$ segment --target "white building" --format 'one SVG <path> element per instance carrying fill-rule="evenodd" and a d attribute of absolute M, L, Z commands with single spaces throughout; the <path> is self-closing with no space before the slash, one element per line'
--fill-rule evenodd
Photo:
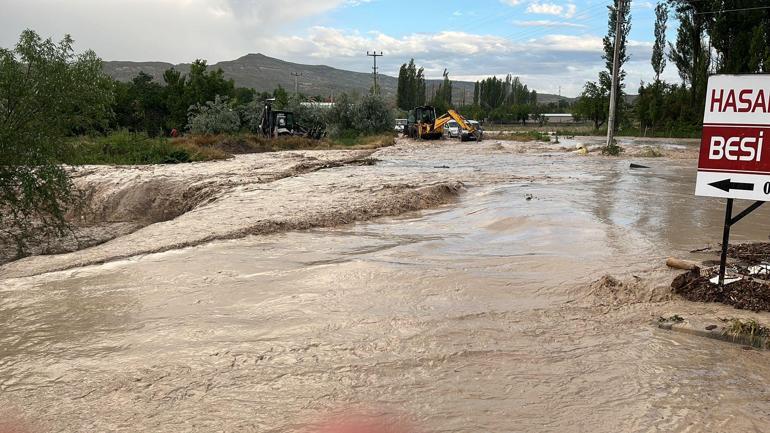
<path fill-rule="evenodd" d="M 574 123 L 575 121 L 573 115 L 569 113 L 547 113 L 542 115 L 544 118 L 545 123 Z"/>

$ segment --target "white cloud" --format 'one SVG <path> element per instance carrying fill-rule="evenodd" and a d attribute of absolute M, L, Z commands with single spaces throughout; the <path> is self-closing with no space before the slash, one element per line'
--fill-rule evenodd
<path fill-rule="evenodd" d="M 652 2 L 648 1 L 635 1 L 637 2 L 632 2 L 631 7 L 633 9 L 653 9 L 656 7 L 655 6 Z"/>
<path fill-rule="evenodd" d="M 523 27 L 560 27 L 583 28 L 587 28 L 587 26 L 583 24 L 574 23 L 566 21 L 542 20 L 533 20 L 529 21 L 514 21 L 515 25 Z"/>
<path fill-rule="evenodd" d="M 575 4 L 571 3 L 564 5 L 534 1 L 528 5 L 526 12 L 534 14 L 543 14 L 560 16 L 566 18 L 571 18 L 575 15 L 577 8 Z"/>
<path fill-rule="evenodd" d="M 255 39 L 289 28 L 299 20 L 340 7 L 348 6 L 347 0 L 293 0 L 291 6 L 276 7 L 273 2 L 252 0 L 67 0 L 66 5 L 60 0 L 32 0 L 16 1 L 0 0 L 0 47 L 10 47 L 16 43 L 21 32 L 27 28 L 36 29 L 42 36 L 60 39 L 69 32 L 75 40 L 77 50 L 93 49 L 106 60 L 155 60 L 173 62 L 189 62 L 199 57 L 207 58 L 210 62 L 233 59 L 249 52 L 259 51 L 263 49 L 250 43 Z"/>
<path fill-rule="evenodd" d="M 328 64 L 338 68 L 368 72 L 371 67 L 371 59 L 365 57 L 365 52 L 374 48 L 384 51 L 385 56 L 377 60 L 383 74 L 396 75 L 401 64 L 413 57 L 417 64 L 424 67 L 429 78 L 439 78 L 446 67 L 452 79 L 466 79 L 511 73 L 520 76 L 530 87 L 546 93 L 556 92 L 561 84 L 565 95 L 577 95 L 586 81 L 597 79 L 598 72 L 604 68 L 602 37 L 588 34 L 574 35 L 553 34 L 522 41 L 514 41 L 500 36 L 451 31 L 431 33 L 415 33 L 397 37 L 378 32 L 364 34 L 327 27 L 312 27 L 305 36 L 271 36 L 260 39 L 255 45 L 270 47 L 265 54 L 293 61 L 316 64 Z M 632 57 L 626 69 L 629 75 L 629 85 L 635 89 L 638 84 L 638 77 L 652 77 L 648 61 L 651 51 L 651 42 L 630 40 L 628 50 Z"/>
<path fill-rule="evenodd" d="M 210 63 L 235 59 L 245 54 L 259 52 L 282 59 L 301 63 L 324 64 L 339 68 L 364 72 L 370 72 L 371 59 L 364 56 L 367 50 L 384 50 L 385 57 L 377 59 L 383 73 L 396 74 L 400 65 L 413 57 L 418 64 L 425 67 L 429 77 L 439 78 L 444 68 L 448 69 L 452 78 L 512 74 L 521 76 L 530 87 L 542 92 L 552 92 L 561 84 L 566 95 L 575 95 L 586 80 L 594 80 L 603 66 L 601 37 L 589 34 L 571 35 L 553 34 L 518 42 L 501 36 L 457 31 L 443 31 L 395 36 L 380 32 L 359 32 L 342 30 L 328 26 L 300 27 L 311 18 L 336 8 L 359 5 L 371 0 L 296 0 L 279 8 L 267 0 L 67 0 L 67 8 L 62 7 L 62 0 L 0 0 L 0 47 L 14 46 L 22 29 L 31 28 L 59 40 L 65 33 L 72 33 L 78 50 L 92 48 L 106 60 L 166 61 L 174 63 L 189 62 L 196 58 L 206 58 Z M 576 6 L 567 0 L 499 0 L 504 4 L 514 6 L 553 5 L 560 9 L 543 20 L 518 21 L 519 26 L 553 28 L 577 28 L 578 24 L 564 17 L 575 13 Z M 652 76 L 649 64 L 651 43 L 631 40 L 628 47 L 632 58 L 627 67 L 629 82 Z M 676 77 L 675 68 L 669 67 L 666 72 Z M 466 16 L 475 12 L 463 10 Z"/>

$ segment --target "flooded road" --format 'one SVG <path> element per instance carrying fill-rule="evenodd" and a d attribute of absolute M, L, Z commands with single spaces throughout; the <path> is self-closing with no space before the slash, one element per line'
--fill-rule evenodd
<path fill-rule="evenodd" d="M 664 268 L 665 257 L 704 258 L 687 252 L 719 241 L 723 209 L 721 201 L 694 197 L 695 159 L 672 157 L 643 159 L 650 169 L 629 169 L 630 158 L 581 157 L 549 147 L 524 152 L 519 145 L 489 141 L 476 145 L 402 145 L 377 152 L 375 166 L 345 166 L 291 177 L 265 185 L 266 209 L 275 214 L 332 205 L 326 216 L 350 211 L 349 198 L 390 188 L 461 183 L 465 192 L 423 210 L 346 225 L 317 224 L 306 230 L 264 233 L 45 273 L 23 271 L 44 268 L 59 256 L 12 263 L 0 281 L 0 412 L 18 414 L 35 431 L 117 431 L 134 432 L 225 431 L 292 432 L 334 410 L 363 407 L 407 417 L 424 432 L 635 432 L 764 431 L 770 419 L 770 361 L 766 352 L 746 351 L 739 346 L 660 331 L 651 322 L 660 315 L 748 316 L 724 306 L 692 304 L 670 298 L 666 289 L 675 273 Z M 734 228 L 733 240 L 765 240 L 770 232 L 770 209 L 762 209 Z M 619 288 L 596 283 L 609 273 L 625 283 Z M 65 257 L 75 261 L 101 257 L 87 250 Z M 122 245 L 120 237 L 102 246 L 103 250 Z M 136 237 L 159 233 L 139 230 Z"/>

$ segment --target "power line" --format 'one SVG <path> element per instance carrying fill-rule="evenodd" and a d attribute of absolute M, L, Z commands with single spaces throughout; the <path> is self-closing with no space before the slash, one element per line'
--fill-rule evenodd
<path fill-rule="evenodd" d="M 696 15 L 702 15 L 715 14 L 731 12 L 749 11 L 758 10 L 763 10 L 770 9 L 770 6 L 760 6 L 758 7 L 744 8 L 730 9 L 720 10 L 701 12 L 697 12 Z"/>

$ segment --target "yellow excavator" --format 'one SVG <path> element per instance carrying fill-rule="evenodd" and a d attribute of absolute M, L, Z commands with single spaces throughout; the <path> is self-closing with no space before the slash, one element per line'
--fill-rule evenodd
<path fill-rule="evenodd" d="M 481 134 L 461 115 L 454 110 L 450 110 L 444 115 L 437 117 L 435 108 L 431 106 L 420 106 L 409 112 L 407 123 L 405 130 L 405 134 L 411 138 L 418 139 L 437 139 L 442 137 L 444 132 L 444 127 L 450 120 L 455 120 L 462 129 L 468 132 L 475 137 L 477 141 L 481 141 Z"/>

